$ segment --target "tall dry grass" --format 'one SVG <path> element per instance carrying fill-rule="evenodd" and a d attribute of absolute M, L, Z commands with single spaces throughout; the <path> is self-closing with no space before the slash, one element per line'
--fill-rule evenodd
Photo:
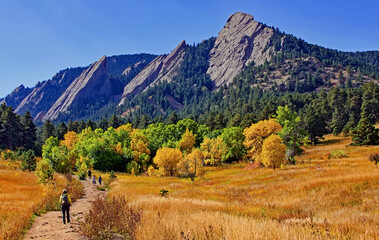
<path fill-rule="evenodd" d="M 67 188 L 71 189 L 73 198 L 77 199 L 84 193 L 80 181 L 74 180 L 70 183 L 64 175 L 55 175 L 55 185 L 42 185 L 37 182 L 37 178 L 33 172 L 24 172 L 16 169 L 17 165 L 16 161 L 8 165 L 8 161 L 0 160 L 0 239 L 8 240 L 20 239 L 32 222 L 33 216 L 44 213 L 44 212 L 59 209 L 58 199 L 63 188 Z"/>
<path fill-rule="evenodd" d="M 297 165 L 290 165 L 276 170 L 264 168 L 253 169 L 244 164 L 238 164 L 206 169 L 204 176 L 193 182 L 187 179 L 118 175 L 118 180 L 111 185 L 110 196 L 128 196 L 132 208 L 143 209 L 141 221 L 136 230 L 135 239 L 379 239 L 379 168 L 367 159 L 369 155 L 379 151 L 379 146 L 348 147 L 352 139 L 346 137 L 327 136 L 324 143 L 309 148 L 303 156 L 297 158 Z M 336 159 L 323 158 L 335 150 L 344 150 L 348 157 Z M 159 191 L 163 188 L 169 190 L 168 198 L 159 197 Z"/>

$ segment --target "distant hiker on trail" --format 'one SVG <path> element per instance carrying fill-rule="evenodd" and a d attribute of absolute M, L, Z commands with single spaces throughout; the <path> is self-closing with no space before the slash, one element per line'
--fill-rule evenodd
<path fill-rule="evenodd" d="M 99 185 L 101 185 L 102 179 L 102 177 L 100 175 L 98 179 Z"/>
<path fill-rule="evenodd" d="M 64 189 L 62 195 L 60 197 L 59 202 L 61 205 L 63 221 L 63 224 L 67 224 L 66 223 L 65 215 L 67 215 L 67 223 L 70 223 L 70 216 L 69 212 L 71 204 L 71 199 L 69 195 L 68 194 L 66 189 Z"/>
<path fill-rule="evenodd" d="M 95 186 L 96 182 L 96 177 L 97 176 L 93 175 L 93 180 L 92 182 Z"/>
<path fill-rule="evenodd" d="M 88 176 L 90 180 L 91 178 L 92 173 L 90 169 L 88 171 Z"/>

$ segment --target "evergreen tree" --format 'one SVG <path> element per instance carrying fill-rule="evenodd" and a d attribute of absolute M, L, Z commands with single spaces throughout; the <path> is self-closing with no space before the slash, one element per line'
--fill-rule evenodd
<path fill-rule="evenodd" d="M 50 120 L 48 120 L 44 123 L 43 127 L 42 140 L 44 143 L 49 137 L 54 136 L 55 136 L 55 128 L 53 124 Z"/>
<path fill-rule="evenodd" d="M 307 132 L 308 132 L 311 143 L 314 144 L 318 143 L 320 139 L 322 139 L 324 134 L 326 134 L 326 121 L 320 102 L 316 99 L 305 108 L 303 117 L 304 127 Z"/>
<path fill-rule="evenodd" d="M 21 143 L 22 141 L 22 147 L 24 147 L 26 149 L 32 149 L 35 147 L 35 143 L 37 139 L 37 137 L 36 130 L 37 132 L 36 126 L 33 121 L 33 119 L 30 113 L 30 112 L 27 111 L 21 118 L 20 123 L 21 121 L 22 129 L 23 129 L 22 134 Z"/>
<path fill-rule="evenodd" d="M 56 129 L 56 135 L 58 139 L 59 140 L 63 140 L 64 136 L 68 131 L 68 129 L 65 123 L 63 122 L 61 123 L 60 123 Z"/>
<path fill-rule="evenodd" d="M 81 133 L 83 129 L 87 128 L 86 127 L 86 124 L 83 119 L 78 123 L 78 132 L 76 133 Z"/>
<path fill-rule="evenodd" d="M 344 127 L 348 120 L 348 116 L 346 112 L 346 108 L 345 105 L 347 101 L 347 95 L 345 90 L 337 87 L 337 88 L 332 89 L 331 94 L 331 105 L 333 109 L 333 112 L 331 126 L 333 133 L 333 134 L 337 135 L 341 133 Z"/>
<path fill-rule="evenodd" d="M 104 118 L 98 123 L 98 127 L 104 130 L 105 132 L 108 128 L 108 120 Z"/>
<path fill-rule="evenodd" d="M 367 118 L 371 124 L 374 124 L 379 121 L 379 87 L 378 85 L 371 82 L 369 83 L 364 85 L 363 88 L 362 106 L 361 109 L 361 119 Z"/>
<path fill-rule="evenodd" d="M 92 130 L 95 130 L 97 128 L 96 123 L 92 121 L 89 119 L 86 123 L 86 128 L 91 127 Z"/>
<path fill-rule="evenodd" d="M 353 130 L 352 135 L 353 142 L 351 143 L 354 145 L 378 145 L 379 143 L 379 129 L 376 129 L 373 125 L 369 120 L 368 118 L 362 118 L 359 122 L 356 128 Z"/>
<path fill-rule="evenodd" d="M 114 115 L 110 118 L 108 125 L 109 127 L 113 127 L 115 129 L 122 125 L 123 123 L 122 121 L 118 116 Z"/>
<path fill-rule="evenodd" d="M 20 117 L 16 114 L 15 114 L 13 109 L 11 106 L 7 107 L 5 103 L 1 105 L 0 110 L 1 113 L 0 120 L 2 126 L 0 133 L 0 145 L 1 145 L 8 149 L 16 149 L 16 148 L 21 146 L 22 132 L 22 128 L 20 120 Z"/>
<path fill-rule="evenodd" d="M 169 117 L 168 120 L 168 124 L 176 124 L 180 119 L 176 112 L 177 111 L 173 111 Z"/>

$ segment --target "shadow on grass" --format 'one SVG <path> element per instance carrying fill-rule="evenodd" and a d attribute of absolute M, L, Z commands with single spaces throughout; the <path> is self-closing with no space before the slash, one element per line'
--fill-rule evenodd
<path fill-rule="evenodd" d="M 329 145 L 341 143 L 344 139 L 330 139 L 322 141 L 319 145 Z"/>

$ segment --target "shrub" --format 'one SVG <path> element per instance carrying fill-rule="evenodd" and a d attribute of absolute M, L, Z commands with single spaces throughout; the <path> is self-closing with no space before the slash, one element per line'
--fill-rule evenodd
<path fill-rule="evenodd" d="M 160 189 L 160 191 L 159 195 L 163 197 L 167 197 L 169 193 L 169 191 L 165 189 L 161 188 L 163 189 Z"/>
<path fill-rule="evenodd" d="M 377 165 L 379 161 L 379 153 L 373 153 L 375 154 L 371 154 L 369 157 L 369 160 L 375 163 L 375 165 Z"/>
<path fill-rule="evenodd" d="M 114 235 L 119 234 L 126 239 L 135 239 L 135 233 L 136 227 L 141 223 L 142 209 L 135 209 L 128 205 L 128 203 L 123 197 L 113 198 L 107 200 L 99 197 L 93 201 L 89 212 L 85 214 L 84 220 L 79 227 L 82 234 L 90 239 L 111 239 Z"/>
<path fill-rule="evenodd" d="M 343 150 L 333 150 L 330 154 L 330 158 L 337 158 L 335 159 L 343 158 L 347 158 L 348 156 L 348 154 Z"/>

